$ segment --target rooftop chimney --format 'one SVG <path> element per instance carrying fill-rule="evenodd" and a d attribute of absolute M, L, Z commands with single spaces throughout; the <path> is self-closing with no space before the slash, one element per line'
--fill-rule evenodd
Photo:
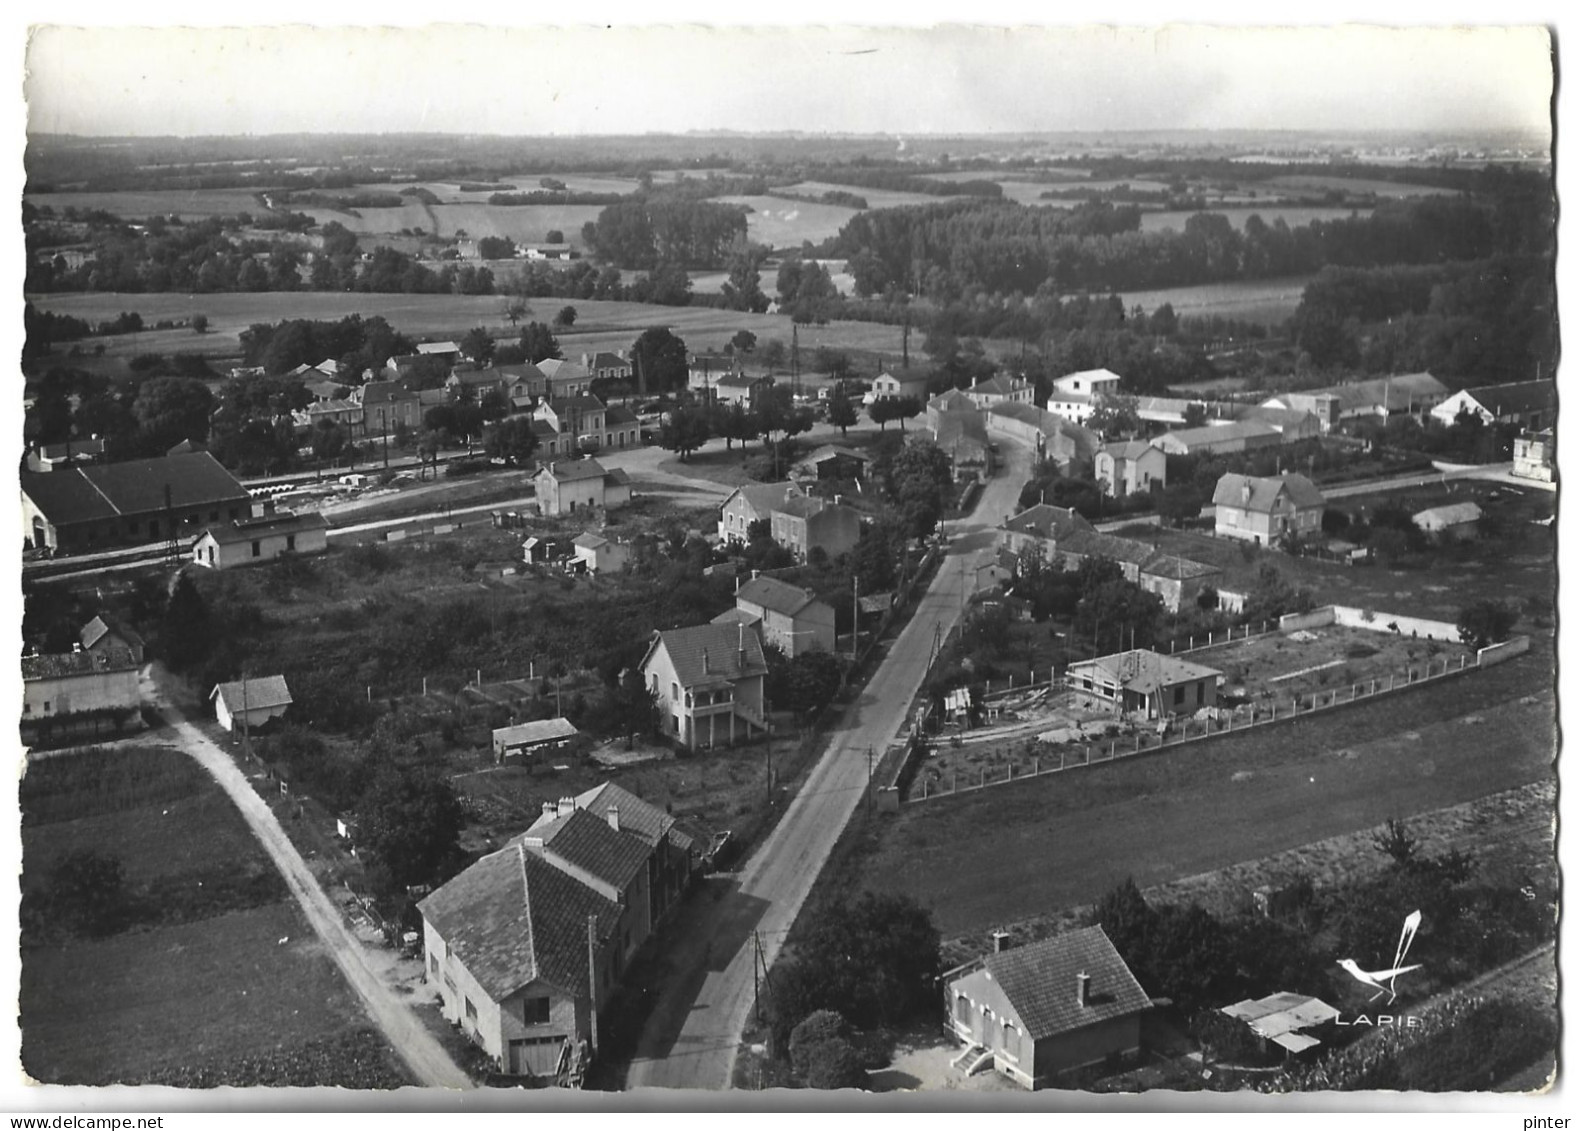
<path fill-rule="evenodd" d="M 842 494 L 836 494 L 834 497 L 834 504 L 837 506 L 843 504 L 843 498 Z"/>
<path fill-rule="evenodd" d="M 575 809 L 574 797 L 563 797 L 558 801 L 557 814 L 562 817 L 570 815 Z"/>
<path fill-rule="evenodd" d="M 619 808 L 612 805 L 607 808 L 606 814 L 609 827 L 616 832 L 620 831 Z"/>
<path fill-rule="evenodd" d="M 1252 485 L 1248 478 L 1242 481 L 1242 503 L 1247 506 L 1251 500 L 1252 492 Z"/>
<path fill-rule="evenodd" d="M 710 661 L 708 651 L 704 648 L 702 655 L 702 661 L 704 673 L 709 674 L 711 670 L 710 667 Z"/>
<path fill-rule="evenodd" d="M 1090 977 L 1087 973 L 1083 972 L 1077 975 L 1077 1004 L 1084 1008 L 1090 1004 Z"/>
<path fill-rule="evenodd" d="M 1010 935 L 1007 931 L 999 930 L 992 931 L 993 949 L 994 954 L 1002 953 L 1010 949 Z"/>
<path fill-rule="evenodd" d="M 737 620 L 738 630 L 738 670 L 744 671 L 746 664 L 746 653 L 744 641 L 745 637 L 744 623 Z"/>
<path fill-rule="evenodd" d="M 752 569 L 751 574 L 753 580 L 757 580 L 760 574 L 760 569 Z"/>
<path fill-rule="evenodd" d="M 542 804 L 542 815 L 551 819 L 557 816 L 557 807 L 555 802 L 551 801 L 544 801 Z"/>

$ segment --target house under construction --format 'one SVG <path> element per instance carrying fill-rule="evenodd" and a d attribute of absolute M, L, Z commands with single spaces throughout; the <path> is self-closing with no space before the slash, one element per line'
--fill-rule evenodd
<path fill-rule="evenodd" d="M 1134 649 L 1071 664 L 1066 674 L 1068 688 L 1098 703 L 1110 705 L 1125 715 L 1137 714 L 1146 719 L 1159 719 L 1178 714 L 1187 714 L 1216 705 L 1219 671 L 1170 656 L 1163 656 L 1149 650 Z"/>

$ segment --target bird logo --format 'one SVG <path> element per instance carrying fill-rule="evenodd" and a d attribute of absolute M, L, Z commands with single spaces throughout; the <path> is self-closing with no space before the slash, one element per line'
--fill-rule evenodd
<path fill-rule="evenodd" d="M 1398 976 L 1421 968 L 1422 964 L 1402 965 L 1410 950 L 1421 922 L 1421 912 L 1417 909 L 1405 918 L 1392 968 L 1369 972 L 1364 970 L 1351 958 L 1339 959 L 1338 964 L 1357 981 L 1376 990 L 1370 1000 L 1374 1001 L 1387 993 L 1390 1006 L 1396 998 L 1395 982 Z"/>

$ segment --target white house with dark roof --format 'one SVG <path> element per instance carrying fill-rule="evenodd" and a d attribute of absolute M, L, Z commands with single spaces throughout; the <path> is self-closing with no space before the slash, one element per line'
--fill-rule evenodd
<path fill-rule="evenodd" d="M 541 515 L 554 516 L 572 514 L 596 507 L 614 509 L 629 502 L 631 495 L 629 475 L 622 469 L 607 470 L 595 459 L 586 458 L 579 460 L 558 460 L 541 467 L 533 479 Z"/>
<path fill-rule="evenodd" d="M 1452 425 L 1461 412 L 1480 417 L 1485 424 L 1511 424 L 1529 431 L 1539 431 L 1552 427 L 1555 422 L 1557 403 L 1556 382 L 1549 380 L 1528 381 L 1467 388 L 1453 394 L 1432 409 L 1431 415 L 1445 426 Z"/>
<path fill-rule="evenodd" d="M 788 480 L 774 483 L 752 483 L 743 485 L 732 492 L 721 505 L 718 526 L 718 536 L 721 542 L 745 543 L 749 540 L 748 531 L 753 522 L 770 520 L 774 511 L 787 500 L 800 497 L 806 493 L 796 484 Z"/>
<path fill-rule="evenodd" d="M 141 693 L 137 660 L 129 646 L 111 644 L 104 638 L 97 648 L 77 648 L 69 653 L 24 655 L 21 659 L 24 696 L 20 721 L 23 741 L 62 732 L 95 734 L 140 726 Z"/>
<path fill-rule="evenodd" d="M 1032 404 L 1034 395 L 1031 383 L 1023 379 L 1007 374 L 999 374 L 992 377 L 980 380 L 964 391 L 965 396 L 975 408 L 984 410 L 1001 403 L 1017 403 Z"/>
<path fill-rule="evenodd" d="M 736 607 L 715 618 L 715 624 L 736 623 L 745 624 L 758 632 L 765 643 L 777 646 L 788 658 L 811 651 L 835 652 L 835 610 L 818 598 L 813 590 L 801 588 L 773 578 L 755 576 L 736 591 Z"/>
<path fill-rule="evenodd" d="M 1293 473 L 1270 477 L 1258 477 L 1227 473 L 1218 480 L 1212 501 L 1215 508 L 1215 532 L 1218 536 L 1241 539 L 1260 545 L 1274 545 L 1286 536 L 1302 541 L 1320 536 L 1325 500 L 1319 489 L 1305 476 Z"/>
<path fill-rule="evenodd" d="M 328 521 L 318 512 L 296 513 L 281 511 L 270 515 L 211 526 L 192 542 L 191 559 L 195 564 L 218 570 L 273 561 L 286 554 L 307 555 L 327 552 Z"/>
<path fill-rule="evenodd" d="M 632 363 L 620 353 L 608 351 L 600 351 L 595 354 L 582 353 L 580 361 L 581 367 L 591 373 L 593 380 L 619 379 L 628 380 L 633 376 Z"/>
<path fill-rule="evenodd" d="M 232 733 L 239 725 L 250 730 L 282 716 L 291 705 L 293 701 L 283 674 L 264 677 L 255 677 L 215 685 L 210 697 L 215 704 L 217 721 L 224 730 Z"/>
<path fill-rule="evenodd" d="M 759 637 L 741 623 L 701 625 L 656 632 L 640 666 L 644 682 L 657 701 L 663 732 L 687 748 L 696 749 L 746 741 L 765 730 L 764 683 L 767 666 Z"/>
<path fill-rule="evenodd" d="M 1151 1001 L 1100 926 L 1072 931 L 1021 947 L 1005 948 L 943 974 L 948 1028 L 967 1046 L 957 1063 L 968 1068 L 984 1058 L 990 1060 L 994 1070 L 1028 1089 L 1048 1087 L 1078 1070 L 1097 1065 L 1119 1065 L 1134 1060 L 1141 1051 L 1141 1019 L 1151 1008 Z M 998 935 L 995 943 L 1002 947 L 1006 936 Z"/>
<path fill-rule="evenodd" d="M 573 559 L 586 563 L 584 567 L 589 574 L 604 574 L 621 572 L 629 568 L 633 549 L 629 542 L 617 542 L 595 532 L 584 532 L 573 540 Z"/>

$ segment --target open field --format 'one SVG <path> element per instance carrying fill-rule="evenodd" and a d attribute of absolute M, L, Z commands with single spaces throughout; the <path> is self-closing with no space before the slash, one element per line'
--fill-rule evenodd
<path fill-rule="evenodd" d="M 210 332 L 197 336 L 189 330 L 150 331 L 100 339 L 114 355 L 192 351 L 221 356 L 240 353 L 239 334 L 253 323 L 299 318 L 333 320 L 352 314 L 384 317 L 398 330 L 416 338 L 456 336 L 477 325 L 487 326 L 502 339 L 520 336 L 503 317 L 504 297 L 306 292 L 246 294 L 54 294 L 29 296 L 37 307 L 94 321 L 113 318 L 121 311 L 138 311 L 146 321 L 188 317 L 197 310 L 209 315 Z M 786 314 L 756 314 L 701 307 L 670 307 L 633 303 L 576 300 L 579 317 L 574 328 L 558 335 L 566 355 L 628 348 L 646 327 L 667 325 L 694 351 L 720 350 L 738 329 L 749 329 L 762 341 L 776 337 L 789 344 L 792 323 Z M 834 348 L 880 351 L 897 356 L 901 353 L 902 327 L 872 323 L 838 321 L 800 327 L 799 338 L 803 352 L 824 344 Z M 537 299 L 529 317 L 546 320 L 567 300 Z"/>
<path fill-rule="evenodd" d="M 1121 293 L 1127 308 L 1138 305 L 1150 313 L 1165 302 L 1171 304 L 1177 315 L 1184 317 L 1219 317 L 1271 324 L 1281 323 L 1294 313 L 1312 276 L 1295 276 L 1282 278 L 1181 287 L 1147 291 L 1133 290 Z"/>
<path fill-rule="evenodd" d="M 1427 686 L 1394 698 L 1164 754 L 905 807 L 883 833 L 878 847 L 861 865 L 862 887 L 909 893 L 932 907 L 935 924 L 948 936 L 1091 901 L 1129 875 L 1143 888 L 1260 857 L 1404 816 L 1461 803 L 1551 776 L 1555 743 L 1550 669 L 1538 653 L 1484 672 Z"/>
<path fill-rule="evenodd" d="M 752 240 L 779 249 L 799 249 L 803 241 L 818 243 L 837 234 L 841 227 L 857 214 L 857 210 L 842 206 L 768 196 L 731 196 L 719 198 L 719 204 L 746 204 L 754 210 L 747 215 L 748 237 Z M 793 186 L 789 191 L 815 196 L 826 190 L 826 186 Z"/>
<path fill-rule="evenodd" d="M 355 1086 L 396 1086 L 406 1079 L 392 1053 L 370 1031 L 369 1021 L 229 800 L 196 764 L 169 748 L 122 747 L 112 751 L 63 757 L 32 765 L 23 792 L 23 889 L 36 891 L 47 885 L 51 870 L 65 852 L 88 845 L 123 862 L 127 895 L 141 908 L 132 925 L 106 937 L 68 937 L 23 946 L 20 992 L 24 1067 L 35 1080 L 72 1084 L 137 1083 L 285 1082 Z M 115 782 L 116 789 L 96 789 L 99 780 Z"/>
<path fill-rule="evenodd" d="M 1418 196 L 1457 195 L 1452 189 L 1389 181 L 1300 173 L 1276 176 L 1263 183 L 1271 190 L 1280 189 L 1292 192 L 1303 192 L 1335 190 L 1360 194 L 1368 193 L 1387 198 L 1405 198 Z"/>
<path fill-rule="evenodd" d="M 112 192 L 67 192 L 24 195 L 24 201 L 39 206 L 48 206 L 58 214 L 68 207 L 84 210 L 103 210 L 127 220 L 143 220 L 150 216 L 175 214 L 185 218 L 201 219 L 214 215 L 233 215 L 242 212 L 258 215 L 266 211 L 258 202 L 251 190 L 233 188 L 180 190 Z"/>
<path fill-rule="evenodd" d="M 937 204 L 952 198 L 928 194 L 815 181 L 804 181 L 784 187 L 787 192 L 814 197 L 830 191 L 850 192 L 867 200 L 870 210 L 913 205 Z"/>

